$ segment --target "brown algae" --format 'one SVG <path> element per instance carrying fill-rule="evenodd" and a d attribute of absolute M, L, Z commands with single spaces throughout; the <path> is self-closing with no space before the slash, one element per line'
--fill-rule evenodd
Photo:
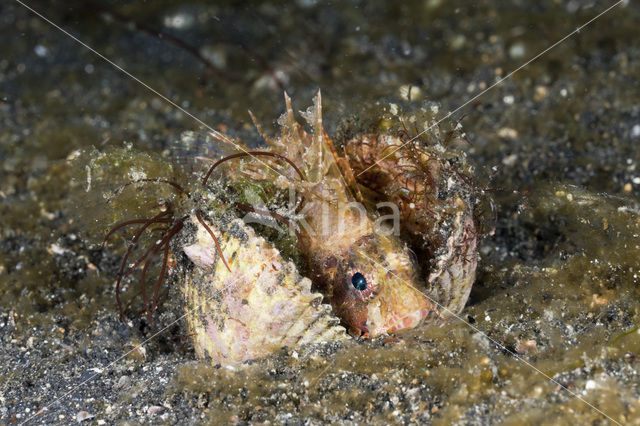
<path fill-rule="evenodd" d="M 347 414 L 355 420 L 374 422 L 405 421 L 433 421 L 437 424 L 474 422 L 478 412 L 468 410 L 470 404 L 498 412 L 507 424 L 570 424 L 602 421 L 601 415 L 496 345 L 484 335 L 457 321 L 450 321 L 439 327 L 421 327 L 401 333 L 399 341 L 387 342 L 383 339 L 345 343 L 337 353 L 332 349 L 318 353 L 287 350 L 240 371 L 224 371 L 204 365 L 184 366 L 175 383 L 176 388 L 211 401 L 207 406 L 207 418 L 256 420 L 273 418 L 283 412 L 299 412 L 301 416 L 320 416 L 324 408 L 337 421 Z M 524 212 L 522 222 L 536 221 L 540 227 L 559 221 L 557 232 L 564 236 L 566 243 L 547 256 L 542 268 L 524 263 L 508 263 L 504 268 L 482 272 L 483 284 L 498 289 L 498 293 L 465 308 L 465 317 L 484 333 L 620 422 L 631 421 L 640 408 L 633 386 L 637 379 L 624 354 L 637 354 L 640 349 L 634 323 L 640 315 L 633 303 L 640 295 L 629 268 L 635 268 L 640 251 L 634 241 L 640 227 L 637 205 L 624 200 L 566 185 L 545 187 L 531 195 L 532 210 Z M 581 247 L 580 241 L 588 235 L 595 237 L 586 250 L 561 257 L 560 252 L 570 246 Z M 499 284 L 505 282 L 516 283 L 502 290 Z M 357 381 L 357 389 L 343 384 Z M 239 390 L 230 395 L 229 389 Z"/>
<path fill-rule="evenodd" d="M 482 284 L 503 293 L 479 300 L 465 309 L 465 318 L 473 318 L 479 328 L 566 385 L 587 387 L 589 379 L 597 384 L 588 400 L 600 407 L 636 404 L 631 391 L 622 387 L 620 380 L 604 376 L 605 366 L 621 361 L 626 353 L 638 351 L 636 335 L 628 333 L 640 314 L 628 309 L 628 301 L 638 298 L 634 275 L 638 253 L 635 240 L 638 233 L 637 206 L 624 200 L 570 186 L 551 186 L 532 194 L 530 204 L 534 207 L 524 213 L 521 220 L 541 227 L 553 225 L 566 241 L 547 254 L 543 267 L 532 267 L 523 263 L 510 263 L 500 270 L 490 267 L 482 272 Z M 505 418 L 517 418 L 523 395 L 528 395 L 528 417 L 530 421 L 543 420 L 550 411 L 560 418 L 598 419 L 599 415 L 514 358 L 505 356 L 503 351 L 465 325 L 453 321 L 442 327 L 421 327 L 403 334 L 399 342 L 385 343 L 381 340 L 345 344 L 340 352 L 324 354 L 283 349 L 244 372 L 210 369 L 205 365 L 185 366 L 176 383 L 178 387 L 224 400 L 225 404 L 209 410 L 210 415 L 233 419 L 235 407 L 258 407 L 268 416 L 266 395 L 289 393 L 277 389 L 282 386 L 302 392 L 307 381 L 312 389 L 299 394 L 301 399 L 283 402 L 282 409 L 320 402 L 337 414 L 348 411 L 344 404 L 381 421 L 373 408 L 396 390 L 389 385 L 397 380 L 414 384 L 416 395 L 398 403 L 398 409 L 413 413 L 412 404 L 422 405 L 422 420 L 437 412 L 440 419 L 454 421 L 466 416 L 459 411 L 470 404 L 488 404 L 504 413 Z M 367 403 L 338 385 L 348 376 L 365 377 L 373 390 L 367 391 Z M 609 350 L 584 358 L 584 354 L 603 341 L 610 342 Z M 228 386 L 244 388 L 245 397 L 228 395 Z M 271 371 L 296 371 L 295 379 L 272 375 Z M 446 404 L 424 397 L 425 393 L 446 397 Z M 515 286 L 500 291 L 502 281 Z M 333 397 L 318 388 L 334 389 Z M 571 251 L 572 247 L 584 247 L 585 251 Z M 243 413 L 243 419 L 260 415 Z"/>

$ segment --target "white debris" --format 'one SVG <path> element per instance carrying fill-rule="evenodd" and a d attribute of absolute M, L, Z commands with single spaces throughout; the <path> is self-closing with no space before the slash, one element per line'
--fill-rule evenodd
<path fill-rule="evenodd" d="M 147 413 L 151 415 L 153 415 L 159 413 L 164 410 L 164 407 L 160 406 L 154 406 L 156 405 L 147 407 Z"/>
<path fill-rule="evenodd" d="M 92 418 L 95 416 L 85 411 L 81 411 L 77 413 L 76 417 L 76 421 L 80 423 L 81 422 Z"/>
<path fill-rule="evenodd" d="M 512 45 L 509 50 L 509 56 L 514 59 L 518 59 L 523 57 L 524 56 L 526 51 L 525 46 L 521 43 L 517 43 L 513 45 Z"/>
<path fill-rule="evenodd" d="M 518 134 L 517 130 L 510 128 L 506 127 L 502 127 L 504 128 L 499 129 L 497 133 L 499 137 L 506 139 L 510 139 L 512 140 L 517 138 Z"/>
<path fill-rule="evenodd" d="M 34 49 L 35 54 L 40 57 L 44 57 L 48 55 L 49 51 L 48 48 L 42 45 L 36 45 Z"/>
<path fill-rule="evenodd" d="M 147 177 L 146 173 L 142 170 L 140 170 L 135 168 L 131 168 L 129 172 L 129 175 L 132 180 L 136 181 L 144 179 L 148 178 Z"/>
<path fill-rule="evenodd" d="M 194 25 L 195 21 L 195 18 L 192 14 L 181 12 L 174 14 L 165 16 L 163 22 L 165 26 L 169 28 L 178 29 L 182 30 L 187 29 Z"/>
<path fill-rule="evenodd" d="M 91 188 L 92 177 L 91 173 L 91 169 L 89 165 L 86 165 L 85 167 L 87 175 L 87 183 L 86 192 L 89 192 Z"/>
<path fill-rule="evenodd" d="M 514 166 L 518 158 L 518 155 L 516 154 L 512 154 L 507 156 L 502 159 L 502 164 L 504 164 L 506 166 Z"/>
<path fill-rule="evenodd" d="M 50 254 L 61 255 L 62 255 L 69 250 L 62 247 L 56 243 L 54 243 L 49 246 L 48 251 Z"/>

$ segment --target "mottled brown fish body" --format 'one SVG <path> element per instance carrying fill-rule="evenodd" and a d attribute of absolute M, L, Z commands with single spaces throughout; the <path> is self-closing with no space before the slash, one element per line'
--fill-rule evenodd
<path fill-rule="evenodd" d="M 368 211 L 360 214 L 354 205 L 359 200 L 355 181 L 345 158 L 338 155 L 322 124 L 321 98 L 319 91 L 311 108 L 301 113 L 309 125 L 310 131 L 306 130 L 296 121 L 290 99 L 285 95 L 286 111 L 278 120 L 281 130 L 279 137 L 269 138 L 258 128 L 268 143 L 269 151 L 300 167 L 298 175 L 287 166 L 284 172 L 273 173 L 274 169 L 254 161 L 245 163 L 239 171 L 252 179 L 273 182 L 282 189 L 291 189 L 305 197 L 305 209 L 297 216 L 306 249 L 311 278 L 315 287 L 324 293 L 331 301 L 334 311 L 353 334 L 374 336 L 417 326 L 433 309 L 429 299 L 422 294 L 424 287 L 418 278 L 419 267 L 411 259 L 406 246 L 397 235 L 387 235 L 375 227 L 376 212 Z M 241 142 L 231 140 L 226 135 L 212 134 L 220 141 L 237 145 Z"/>
<path fill-rule="evenodd" d="M 438 303 L 442 316 L 460 313 L 469 296 L 474 281 L 477 264 L 477 231 L 474 219 L 473 189 L 465 169 L 464 155 L 446 157 L 444 148 L 438 147 L 408 146 L 397 137 L 386 134 L 359 136 L 346 142 L 344 148 L 362 192 L 374 202 L 392 201 L 400 208 L 402 235 L 419 257 L 419 262 L 426 267 L 426 293 Z"/>

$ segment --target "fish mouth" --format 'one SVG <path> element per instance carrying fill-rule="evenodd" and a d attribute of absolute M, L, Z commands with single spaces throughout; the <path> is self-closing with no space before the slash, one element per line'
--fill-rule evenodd
<path fill-rule="evenodd" d="M 387 334 L 413 328 L 417 326 L 427 317 L 430 312 L 434 310 L 431 304 L 425 299 L 416 296 L 412 298 L 412 293 L 404 294 L 402 300 L 395 297 L 386 299 L 382 297 L 367 306 L 367 317 L 366 326 L 371 337 Z"/>
<path fill-rule="evenodd" d="M 430 311 L 429 309 L 425 308 L 420 308 L 401 317 L 396 317 L 391 320 L 386 330 L 386 333 L 391 333 L 396 332 L 401 330 L 414 328 L 420 324 L 426 317 Z"/>

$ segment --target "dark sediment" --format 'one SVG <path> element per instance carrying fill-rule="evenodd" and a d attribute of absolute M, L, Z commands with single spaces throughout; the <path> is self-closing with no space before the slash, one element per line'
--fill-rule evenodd
<path fill-rule="evenodd" d="M 122 253 L 122 240 L 102 252 L 98 245 L 112 223 L 142 213 L 149 205 L 121 201 L 119 212 L 101 208 L 104 192 L 131 178 L 129 160 L 156 177 L 167 171 L 158 165 L 172 163 L 171 146 L 186 130 L 199 130 L 198 124 L 15 3 L 5 1 L 0 8 L 0 314 L 0 423 L 21 422 L 62 396 L 32 422 L 60 423 L 133 421 L 167 423 L 227 421 L 333 422 L 456 422 L 475 425 L 496 422 L 586 423 L 611 422 L 561 387 L 558 383 L 620 422 L 637 423 L 640 416 L 639 270 L 640 112 L 640 44 L 636 35 L 640 10 L 635 2 L 621 5 L 458 113 L 471 144 L 465 148 L 476 166 L 478 186 L 514 190 L 493 192 L 499 211 L 495 236 L 483 241 L 477 282 L 462 317 L 478 329 L 454 320 L 438 328 L 423 327 L 394 337 L 295 351 L 287 349 L 270 358 L 233 369 L 218 369 L 196 361 L 179 320 L 180 307 L 166 304 L 152 329 L 133 308 L 128 325 L 119 322 L 113 287 Z M 344 131 L 344 121 L 369 122 L 396 103 L 405 109 L 418 108 L 423 100 L 439 102 L 444 115 L 597 14 L 606 6 L 587 1 L 522 3 L 501 1 L 479 3 L 434 1 L 394 5 L 383 2 L 264 2 L 236 7 L 192 2 L 177 7 L 161 1 L 132 7 L 101 1 L 103 11 L 118 11 L 109 18 L 83 2 L 34 2 L 32 6 L 206 122 L 257 144 L 259 139 L 245 111 L 250 107 L 268 131 L 282 109 L 282 88 L 288 89 L 298 109 L 307 106 L 318 87 L 323 90 L 325 122 L 330 135 Z M 88 183 L 80 150 L 120 148 L 126 141 L 137 154 Z M 165 37 L 152 36 L 149 27 L 174 35 L 209 58 L 214 67 L 204 65 L 187 48 Z M 514 357 L 514 353 L 558 382 L 553 383 Z M 134 278 L 124 287 L 128 298 L 136 292 Z M 151 199 L 172 195 L 154 188 Z M 137 349 L 163 327 L 167 329 Z"/>

